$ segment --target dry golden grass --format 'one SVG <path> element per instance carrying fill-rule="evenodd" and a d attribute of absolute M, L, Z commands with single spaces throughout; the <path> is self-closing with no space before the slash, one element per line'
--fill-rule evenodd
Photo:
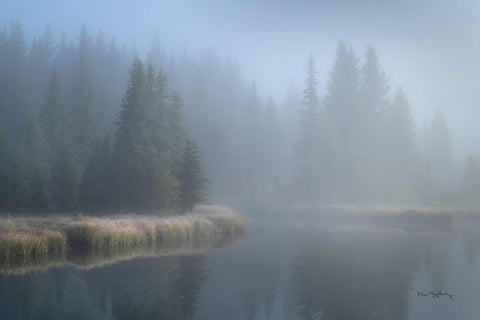
<path fill-rule="evenodd" d="M 5 258 L 12 256 L 39 256 L 66 250 L 67 247 L 83 247 L 92 250 L 109 250 L 113 248 L 125 248 L 152 244 L 158 242 L 170 242 L 211 237 L 219 234 L 226 235 L 232 235 L 244 233 L 246 226 L 245 221 L 229 208 L 218 206 L 198 206 L 188 215 L 165 217 L 129 214 L 115 215 L 106 217 L 78 216 L 13 217 L 0 217 L 0 257 Z"/>

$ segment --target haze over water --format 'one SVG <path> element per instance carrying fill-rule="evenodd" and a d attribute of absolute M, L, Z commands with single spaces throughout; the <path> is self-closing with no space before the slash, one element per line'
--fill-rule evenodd
<path fill-rule="evenodd" d="M 138 258 L 85 270 L 73 266 L 53 267 L 46 270 L 0 276 L 0 313 L 4 319 L 94 319 L 322 319 L 474 319 L 479 312 L 480 279 L 478 222 L 463 224 L 454 230 L 419 229 L 413 230 L 400 226 L 396 227 L 364 224 L 360 226 L 342 222 L 318 223 L 314 220 L 307 223 L 281 218 L 273 228 L 270 222 L 259 219 L 246 237 L 238 240 L 230 247 L 218 248 L 205 252 L 156 257 Z M 447 296 L 418 296 L 417 291 L 427 292 L 440 290 L 453 295 L 453 300 Z"/>

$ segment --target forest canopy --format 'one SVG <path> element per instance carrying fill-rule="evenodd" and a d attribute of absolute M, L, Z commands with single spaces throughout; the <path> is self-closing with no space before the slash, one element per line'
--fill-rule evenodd
<path fill-rule="evenodd" d="M 211 199 L 221 202 L 248 200 L 252 202 L 277 200 L 314 204 L 353 203 L 418 204 L 424 205 L 461 204 L 475 205 L 479 194 L 480 170 L 475 157 L 471 156 L 463 174 L 453 158 L 448 125 L 441 112 L 437 112 L 424 132 L 415 127 L 406 93 L 400 88 L 392 88 L 373 46 L 367 46 L 361 58 L 344 43 L 339 42 L 327 82 L 320 88 L 314 55 L 306 61 L 306 78 L 301 91 L 293 81 L 285 88 L 283 102 L 279 103 L 272 97 L 263 97 L 255 85 L 245 80 L 238 64 L 232 59 L 221 60 L 211 49 L 197 57 L 187 53 L 168 56 L 156 37 L 147 56 L 142 59 L 133 47 L 127 47 L 100 32 L 93 36 L 84 25 L 74 40 L 63 35 L 57 40 L 49 28 L 29 42 L 20 22 L 13 22 L 0 31 L 0 210 L 20 212 L 125 209 L 151 210 L 190 209 L 196 204 L 207 202 L 207 188 Z"/>

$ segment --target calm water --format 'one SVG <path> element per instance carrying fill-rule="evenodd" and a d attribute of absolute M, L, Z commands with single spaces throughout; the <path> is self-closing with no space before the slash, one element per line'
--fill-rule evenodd
<path fill-rule="evenodd" d="M 285 219 L 253 219 L 248 236 L 226 247 L 167 256 L 141 257 L 89 268 L 80 268 L 74 265 L 51 267 L 45 270 L 18 274 L 0 275 L 0 319 L 267 319 L 480 319 L 480 225 L 476 222 L 460 223 L 450 230 L 430 230 L 426 228 L 407 228 L 387 226 L 356 226 L 334 223 L 321 223 L 312 219 L 302 222 Z M 445 295 L 437 297 L 417 295 L 417 290 L 429 294 L 431 290 L 453 293 L 453 300 Z"/>

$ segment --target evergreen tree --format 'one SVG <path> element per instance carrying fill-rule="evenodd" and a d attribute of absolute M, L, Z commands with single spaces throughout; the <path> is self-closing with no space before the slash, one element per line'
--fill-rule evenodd
<path fill-rule="evenodd" d="M 26 92 L 28 92 L 26 66 L 26 53 L 27 47 L 23 28 L 19 21 L 12 22 L 7 36 L 5 32 L 5 37 L 2 51 L 0 54 L 0 93 L 0 119 L 9 119 L 2 124 L 5 126 L 5 133 L 8 141 L 13 141 L 13 137 L 16 137 L 21 130 L 25 113 L 27 106 L 27 97 Z"/>
<path fill-rule="evenodd" d="M 20 157 L 20 161 L 24 162 L 24 165 L 26 173 L 26 178 L 29 184 L 29 189 L 31 193 L 29 201 L 30 209 L 32 211 L 44 211 L 49 209 L 50 200 L 49 187 L 49 171 L 47 154 L 47 150 L 40 124 L 36 115 L 31 112 L 27 114 L 25 128 L 22 139 L 21 146 L 21 150 L 26 153 Z"/>
<path fill-rule="evenodd" d="M 179 174 L 180 186 L 180 194 L 181 206 L 184 210 L 189 211 L 197 204 L 204 204 L 207 200 L 207 186 L 208 182 L 202 165 L 200 159 L 200 154 L 195 142 L 191 139 L 187 139 L 184 150 L 183 155 L 182 163 Z"/>
<path fill-rule="evenodd" d="M 263 108 L 256 84 L 253 82 L 247 94 L 247 99 L 244 112 L 243 135 L 242 148 L 244 148 L 244 152 L 242 155 L 242 164 L 238 164 L 243 166 L 244 174 L 242 178 L 243 183 L 242 187 L 247 193 L 250 198 L 256 198 L 260 196 L 259 191 L 260 193 L 261 186 L 257 183 L 256 179 L 261 173 L 260 164 L 261 166 L 262 150 L 263 145 L 262 142 Z"/>
<path fill-rule="evenodd" d="M 141 207 L 145 208 L 151 186 L 145 184 L 152 176 L 150 160 L 157 155 L 155 148 L 151 143 L 147 126 L 149 111 L 147 92 L 146 88 L 147 80 L 146 74 L 142 62 L 137 58 L 134 62 L 130 72 L 130 78 L 126 92 L 122 100 L 122 108 L 119 115 L 118 128 L 114 149 L 114 173 L 116 192 L 115 196 L 120 201 L 119 205 L 124 206 Z"/>
<path fill-rule="evenodd" d="M 107 208 L 109 204 L 110 192 L 109 186 L 110 182 L 111 154 L 109 137 L 107 136 L 102 140 L 96 142 L 91 156 L 86 166 L 80 187 L 80 195 L 81 203 L 84 208 L 91 209 L 89 208 L 98 209 Z"/>
<path fill-rule="evenodd" d="M 74 208 L 76 199 L 75 169 L 74 166 L 73 151 L 70 145 L 66 144 L 61 144 L 56 150 L 51 162 L 52 163 L 51 170 L 51 188 L 53 204 L 56 209 L 63 212 L 68 211 Z"/>
<path fill-rule="evenodd" d="M 389 123 L 387 122 L 389 103 L 388 95 L 390 91 L 390 87 L 385 73 L 381 70 L 377 55 L 373 46 L 367 46 L 365 53 L 365 60 L 361 70 L 359 91 L 360 97 L 359 113 L 357 118 L 354 139 L 354 143 L 359 159 L 360 170 L 364 173 L 361 180 L 364 200 L 377 201 L 381 198 L 380 194 L 385 188 L 383 177 L 388 174 L 385 164 L 387 160 L 386 148 L 384 147 L 389 144 L 385 139 L 386 135 L 382 133 L 390 131 Z"/>
<path fill-rule="evenodd" d="M 4 211 L 8 208 L 10 197 L 10 191 L 11 173 L 12 175 L 11 168 L 11 161 L 10 157 L 8 153 L 6 142 L 5 143 L 3 128 L 0 122 L 0 211 Z"/>
<path fill-rule="evenodd" d="M 30 207 L 31 193 L 30 185 L 31 181 L 28 180 L 27 164 L 27 154 L 22 143 L 18 148 L 15 160 L 12 183 L 12 207 L 14 211 L 21 212 L 27 212 Z"/>
<path fill-rule="evenodd" d="M 320 111 L 319 100 L 317 92 L 318 85 L 318 81 L 316 77 L 316 73 L 315 62 L 311 54 L 307 66 L 307 70 L 306 87 L 303 92 L 302 107 L 300 110 L 300 120 L 299 131 L 295 145 L 298 170 L 303 175 L 308 176 L 307 168 L 314 159 L 313 151 L 318 138 L 319 120 Z"/>
<path fill-rule="evenodd" d="M 93 116 L 92 103 L 93 105 L 93 91 L 90 78 L 91 67 L 90 63 L 91 41 L 90 36 L 87 31 L 85 26 L 82 26 L 77 50 L 77 60 L 74 71 L 72 81 L 73 85 L 71 90 L 72 127 L 74 134 L 74 149 L 76 152 L 76 161 L 78 165 L 77 171 L 77 175 L 81 174 L 82 170 L 88 159 L 88 154 L 95 138 L 96 130 L 96 125 Z"/>
<path fill-rule="evenodd" d="M 131 70 L 131 75 L 128 87 L 123 99 L 114 151 L 114 168 L 118 197 L 124 201 L 121 205 L 127 205 L 146 209 L 157 208 L 169 208 L 177 203 L 179 186 L 179 173 L 182 169 L 182 149 L 186 135 L 183 123 L 182 103 L 178 94 L 174 92 L 170 100 L 165 77 L 162 72 L 156 74 L 151 64 L 145 72 L 142 62 L 137 59 Z"/>
<path fill-rule="evenodd" d="M 318 187 L 319 171 L 318 145 L 320 126 L 320 102 L 318 96 L 318 86 L 317 73 L 314 60 L 311 54 L 307 64 L 307 71 L 306 86 L 302 94 L 302 106 L 299 113 L 299 129 L 295 143 L 295 150 L 296 168 L 300 185 L 304 187 L 301 191 L 305 196 L 308 191 L 310 197 L 318 195 Z"/>
<path fill-rule="evenodd" d="M 183 151 L 183 147 L 185 143 L 187 135 L 184 125 L 183 102 L 178 92 L 173 91 L 171 97 L 171 101 L 168 105 L 165 115 L 165 122 L 161 124 L 165 124 L 164 134 L 168 137 L 168 144 L 166 150 L 169 155 L 170 164 L 174 169 L 177 162 L 181 160 Z"/>
<path fill-rule="evenodd" d="M 328 116 L 332 119 L 344 142 L 346 150 L 351 147 L 351 141 L 353 137 L 353 130 L 355 122 L 359 112 L 358 107 L 359 71 L 357 65 L 357 61 L 353 49 L 347 49 L 342 40 L 337 49 L 335 62 L 330 72 L 330 78 L 327 84 L 327 91 L 324 99 L 325 107 Z"/>
<path fill-rule="evenodd" d="M 426 147 L 425 145 L 427 159 L 430 159 L 433 178 L 440 183 L 444 185 L 451 184 L 454 179 L 455 172 L 453 156 L 449 130 L 445 119 L 442 113 L 437 109 L 426 134 Z"/>
<path fill-rule="evenodd" d="M 25 125 L 20 144 L 18 147 L 13 175 L 13 195 L 14 209 L 20 211 L 45 211 L 49 209 L 50 202 L 49 185 L 49 171 L 46 147 L 40 125 L 35 114 L 29 112 L 26 117 Z"/>
<path fill-rule="evenodd" d="M 48 85 L 44 95 L 44 106 L 40 114 L 40 118 L 45 135 L 45 139 L 49 146 L 52 150 L 56 148 L 60 142 L 62 138 L 65 138 L 65 125 L 67 120 L 66 117 L 66 112 L 61 99 L 61 94 L 58 76 L 56 69 L 53 69 L 49 79 Z"/>
<path fill-rule="evenodd" d="M 354 51 L 346 48 L 345 44 L 341 41 L 337 49 L 335 62 L 330 72 L 330 78 L 327 83 L 327 91 L 324 99 L 325 111 L 327 120 L 326 127 L 330 135 L 335 142 L 335 147 L 333 151 L 332 156 L 335 162 L 334 166 L 331 170 L 333 173 L 333 178 L 330 184 L 330 188 L 333 195 L 333 201 L 351 202 L 358 201 L 359 197 L 357 190 L 361 190 L 361 170 L 358 152 L 358 148 L 355 144 L 355 139 L 358 132 L 357 120 L 360 112 L 358 107 L 359 95 L 359 72 Z"/>
<path fill-rule="evenodd" d="M 75 203 L 76 193 L 76 187 L 75 156 L 73 148 L 74 134 L 71 123 L 71 118 L 72 114 L 68 112 L 60 86 L 60 82 L 59 75 L 55 67 L 51 73 L 47 87 L 44 96 L 44 104 L 40 114 L 40 118 L 48 150 L 48 161 L 50 169 L 50 189 L 52 204 L 57 210 L 68 210 L 72 209 Z"/>
<path fill-rule="evenodd" d="M 391 193 L 388 197 L 396 202 L 403 203 L 414 200 L 414 188 L 415 176 L 417 172 L 417 158 L 414 133 L 414 124 L 410 112 L 410 108 L 402 89 L 398 88 L 395 93 L 394 100 L 390 107 L 388 122 L 389 131 L 387 135 L 388 139 L 387 144 L 388 147 L 387 152 L 389 157 L 384 160 L 391 166 L 388 171 L 390 179 L 384 182 L 385 187 L 391 186 Z"/>
<path fill-rule="evenodd" d="M 480 202 L 480 170 L 477 159 L 473 156 L 469 156 L 465 167 L 463 181 L 463 194 L 465 201 L 467 205 L 478 205 Z"/>

